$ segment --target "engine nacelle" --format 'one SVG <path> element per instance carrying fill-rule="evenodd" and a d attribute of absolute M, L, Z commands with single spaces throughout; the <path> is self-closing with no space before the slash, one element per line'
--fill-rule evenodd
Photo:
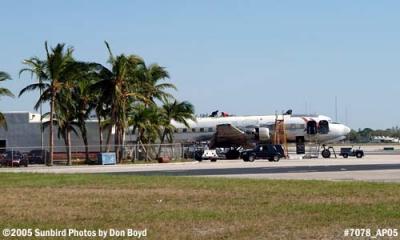
<path fill-rule="evenodd" d="M 270 132 L 269 128 L 262 127 L 260 128 L 256 128 L 256 132 L 257 140 L 262 141 L 268 141 L 270 138 Z"/>

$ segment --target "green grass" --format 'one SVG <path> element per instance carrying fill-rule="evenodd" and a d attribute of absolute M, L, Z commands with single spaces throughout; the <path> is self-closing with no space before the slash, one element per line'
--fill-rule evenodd
<path fill-rule="evenodd" d="M 39 228 L 43 229 L 56 228 L 103 229 L 146 228 L 148 232 L 148 239 L 342 239 L 344 228 L 397 228 L 400 224 L 400 185 L 394 184 L 355 182 L 290 181 L 176 177 L 156 176 L 99 175 L 8 174 L 0 174 L 0 228 Z"/>

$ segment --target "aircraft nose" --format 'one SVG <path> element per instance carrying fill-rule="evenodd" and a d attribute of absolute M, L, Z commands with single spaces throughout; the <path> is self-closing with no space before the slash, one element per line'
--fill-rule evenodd
<path fill-rule="evenodd" d="M 345 135 L 349 134 L 351 131 L 352 130 L 348 127 L 344 125 L 343 124 L 344 129 L 343 130 Z"/>

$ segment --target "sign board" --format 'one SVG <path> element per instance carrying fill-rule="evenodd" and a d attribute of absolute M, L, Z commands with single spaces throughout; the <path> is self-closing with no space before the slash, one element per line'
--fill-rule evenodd
<path fill-rule="evenodd" d="M 98 153 L 97 157 L 98 159 L 98 164 L 103 165 L 115 165 L 116 163 L 116 156 L 115 152 L 106 152 L 102 153 Z"/>

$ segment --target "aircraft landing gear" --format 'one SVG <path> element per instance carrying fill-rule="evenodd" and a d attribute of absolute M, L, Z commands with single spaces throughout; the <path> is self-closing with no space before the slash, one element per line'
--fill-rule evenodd
<path fill-rule="evenodd" d="M 325 158 L 330 158 L 331 154 L 330 150 L 328 149 L 324 149 L 321 153 L 322 157 Z"/>
<path fill-rule="evenodd" d="M 334 154 L 335 158 L 337 158 L 336 152 L 335 151 L 333 147 L 332 146 L 326 147 L 326 145 L 323 145 L 323 149 L 321 153 L 321 154 L 323 158 L 330 158 L 331 156 L 331 149 Z"/>

